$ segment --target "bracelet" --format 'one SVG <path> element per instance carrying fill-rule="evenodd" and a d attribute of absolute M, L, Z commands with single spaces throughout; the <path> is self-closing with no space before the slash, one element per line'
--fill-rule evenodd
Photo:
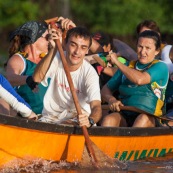
<path fill-rule="evenodd" d="M 32 76 L 28 76 L 26 79 L 26 83 L 31 89 L 31 90 L 35 89 L 38 84 L 38 83 L 34 81 Z"/>

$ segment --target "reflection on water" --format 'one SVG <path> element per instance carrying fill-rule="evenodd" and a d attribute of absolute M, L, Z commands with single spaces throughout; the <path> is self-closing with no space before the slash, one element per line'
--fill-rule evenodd
<path fill-rule="evenodd" d="M 26 158 L 24 159 L 18 159 L 7 164 L 2 168 L 0 168 L 0 172 L 3 173 L 91 173 L 119 173 L 132 173 L 136 172 L 143 173 L 169 173 L 173 172 L 173 160 L 172 158 L 168 160 L 165 161 L 164 158 L 161 160 L 152 159 L 129 162 L 126 162 L 128 166 L 126 170 L 123 170 L 115 168 L 102 168 L 96 169 L 96 168 L 92 166 L 85 168 L 80 166 L 80 163 L 74 162 L 76 163 L 68 163 L 64 161 L 56 162 L 39 159 L 36 159 Z"/>

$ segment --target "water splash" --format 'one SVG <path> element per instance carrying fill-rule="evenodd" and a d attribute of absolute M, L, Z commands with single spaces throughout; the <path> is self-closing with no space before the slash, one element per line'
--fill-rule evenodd
<path fill-rule="evenodd" d="M 106 166 L 106 167 L 100 169 L 96 169 L 96 168 L 92 166 L 86 167 L 81 167 L 81 163 L 77 162 L 70 163 L 65 161 L 50 161 L 38 158 L 25 158 L 23 159 L 17 159 L 12 161 L 0 168 L 0 173 L 56 173 L 65 173 L 63 172 L 70 173 L 89 173 L 87 172 L 96 173 L 116 173 L 114 172 L 129 173 L 137 172 L 141 173 L 148 172 L 152 172 L 158 173 L 156 172 L 161 172 L 165 173 L 166 172 L 170 173 L 173 172 L 173 160 L 171 157 L 170 160 L 150 160 L 130 161 L 125 164 L 128 164 L 128 170 L 121 170 L 116 167 L 110 167 Z"/>
<path fill-rule="evenodd" d="M 74 169 L 74 167 L 78 168 L 78 164 L 77 162 L 71 163 L 69 163 L 65 161 L 60 161 L 58 162 L 54 161 L 50 161 L 38 158 L 39 159 L 25 158 L 23 159 L 16 159 L 6 164 L 2 167 L 0 168 L 0 172 L 3 173 L 49 173 L 53 171 L 58 171 L 64 169 Z"/>

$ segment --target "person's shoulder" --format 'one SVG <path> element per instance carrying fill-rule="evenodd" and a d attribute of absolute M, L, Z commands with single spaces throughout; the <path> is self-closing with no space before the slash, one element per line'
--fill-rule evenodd
<path fill-rule="evenodd" d="M 164 66 L 167 66 L 165 62 L 162 60 L 156 60 L 156 64 Z M 157 63 L 157 61 L 158 61 L 158 62 Z"/>
<path fill-rule="evenodd" d="M 25 58 L 21 55 L 19 54 L 15 54 L 13 55 L 12 55 L 8 61 L 7 65 L 10 64 L 19 64 L 23 63 L 24 59 Z"/>
<path fill-rule="evenodd" d="M 93 66 L 88 62 L 88 61 L 84 59 L 82 64 L 84 67 L 88 67 L 89 68 Z"/>
<path fill-rule="evenodd" d="M 20 53 L 17 53 L 13 55 L 9 58 L 12 59 L 16 59 L 14 60 L 19 59 L 20 60 L 24 58 Z"/>
<path fill-rule="evenodd" d="M 162 69 L 163 71 L 163 69 L 168 70 L 167 64 L 163 61 L 161 60 L 154 60 L 156 61 L 152 64 L 156 66 L 157 66 L 158 70 Z"/>
<path fill-rule="evenodd" d="M 165 65 L 165 62 L 161 60 L 155 59 L 152 61 L 152 65 Z"/>
<path fill-rule="evenodd" d="M 166 51 L 170 51 L 170 50 L 172 47 L 173 46 L 169 44 L 165 44 L 167 45 L 164 45 L 162 49 L 161 48 L 162 52 Z"/>
<path fill-rule="evenodd" d="M 86 60 L 83 61 L 83 66 L 87 67 L 85 68 L 90 68 L 95 70 L 93 66 Z"/>
<path fill-rule="evenodd" d="M 86 69 L 84 70 L 88 73 L 92 73 L 97 75 L 97 73 L 93 66 L 87 61 L 85 60 L 83 60 L 83 65 L 82 63 L 83 69 Z"/>

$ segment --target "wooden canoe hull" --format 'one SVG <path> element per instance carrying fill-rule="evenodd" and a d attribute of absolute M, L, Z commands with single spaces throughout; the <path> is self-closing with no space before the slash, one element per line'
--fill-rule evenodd
<path fill-rule="evenodd" d="M 58 125 L 32 121 L 21 118 L 7 116 L 1 115 L 0 124 L 0 166 L 5 164 L 17 158 L 24 158 L 28 157 L 37 158 L 41 158 L 49 160 L 66 160 L 70 162 L 79 161 L 81 160 L 85 144 L 85 141 L 80 127 L 77 127 L 65 125 Z M 109 156 L 113 158 L 117 158 L 121 160 L 135 160 L 142 159 L 148 157 L 165 157 L 167 153 L 173 152 L 173 129 L 167 127 L 147 128 L 112 128 L 94 127 L 87 130 L 89 131 L 90 138 L 99 149 Z"/>

